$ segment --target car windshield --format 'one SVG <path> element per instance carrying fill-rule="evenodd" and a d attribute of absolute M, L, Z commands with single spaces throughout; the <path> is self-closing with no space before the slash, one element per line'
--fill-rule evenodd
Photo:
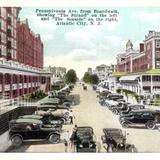
<path fill-rule="evenodd" d="M 117 129 L 118 130 L 113 129 L 109 130 L 108 129 L 104 129 L 104 133 L 109 135 L 112 136 L 123 136 L 122 131 Z"/>
<path fill-rule="evenodd" d="M 93 129 L 91 128 L 85 128 L 81 127 L 83 128 L 78 128 L 77 131 L 77 136 L 85 136 L 83 135 L 88 136 L 89 136 L 93 134 Z"/>

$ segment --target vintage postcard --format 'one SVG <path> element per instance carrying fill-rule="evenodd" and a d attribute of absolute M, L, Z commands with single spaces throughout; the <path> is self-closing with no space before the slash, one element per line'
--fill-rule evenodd
<path fill-rule="evenodd" d="M 31 6 L 19 5 L 0 5 L 0 152 L 7 153 L 70 153 L 99 153 L 97 154 L 103 153 L 107 157 L 108 153 L 139 153 L 160 153 L 160 71 L 160 6 L 142 6 L 94 5 L 54 5 L 52 1 L 52 5 L 36 5 Z"/>

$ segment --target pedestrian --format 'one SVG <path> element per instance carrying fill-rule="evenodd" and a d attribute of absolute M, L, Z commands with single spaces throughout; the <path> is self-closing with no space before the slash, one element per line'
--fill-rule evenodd
<path fill-rule="evenodd" d="M 75 150 L 77 139 L 77 134 L 76 136 L 77 132 L 77 125 L 75 125 L 75 127 L 73 129 L 72 134 L 70 138 L 70 143 L 71 141 L 70 145 L 71 143 L 71 149 L 72 147 L 74 152 Z"/>
<path fill-rule="evenodd" d="M 65 152 L 68 152 L 68 148 L 69 140 L 69 131 L 66 131 L 63 136 L 64 136 L 63 139 L 65 150 Z"/>
<path fill-rule="evenodd" d="M 64 139 L 65 152 L 67 152 L 68 148 L 68 143 L 66 139 Z"/>
<path fill-rule="evenodd" d="M 73 124 L 73 118 L 75 118 L 74 114 L 73 116 L 73 112 L 74 111 L 70 110 L 69 115 L 70 120 L 70 124 Z"/>

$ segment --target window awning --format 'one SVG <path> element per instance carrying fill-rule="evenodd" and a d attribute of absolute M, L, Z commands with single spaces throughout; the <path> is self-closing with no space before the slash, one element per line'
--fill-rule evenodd
<path fill-rule="evenodd" d="M 139 77 L 139 75 L 131 75 L 129 76 L 124 76 L 120 77 L 120 79 L 118 80 L 123 81 L 132 81 L 137 80 L 135 79 Z"/>

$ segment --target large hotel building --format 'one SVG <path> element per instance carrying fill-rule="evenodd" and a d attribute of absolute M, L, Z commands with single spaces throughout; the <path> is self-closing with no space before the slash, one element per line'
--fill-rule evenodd
<path fill-rule="evenodd" d="M 135 92 L 139 94 L 145 94 L 151 93 L 153 94 L 160 93 L 160 32 L 153 31 L 149 31 L 149 32 L 145 37 L 144 42 L 139 44 L 139 50 L 135 50 L 131 41 L 129 39 L 127 43 L 125 51 L 122 53 L 117 55 L 117 73 L 112 74 L 111 81 L 112 81 L 111 86 L 111 88 L 118 89 L 116 88 L 126 89 Z"/>
<path fill-rule="evenodd" d="M 29 27 L 27 20 L 21 21 L 18 17 L 19 11 L 20 13 L 21 8 L 13 7 L 0 7 L 0 98 L 13 98 L 21 96 L 31 94 L 29 93 L 35 92 L 41 89 L 47 92 L 50 87 L 50 75 L 44 72 L 43 71 L 43 44 L 39 34 L 34 34 Z"/>

